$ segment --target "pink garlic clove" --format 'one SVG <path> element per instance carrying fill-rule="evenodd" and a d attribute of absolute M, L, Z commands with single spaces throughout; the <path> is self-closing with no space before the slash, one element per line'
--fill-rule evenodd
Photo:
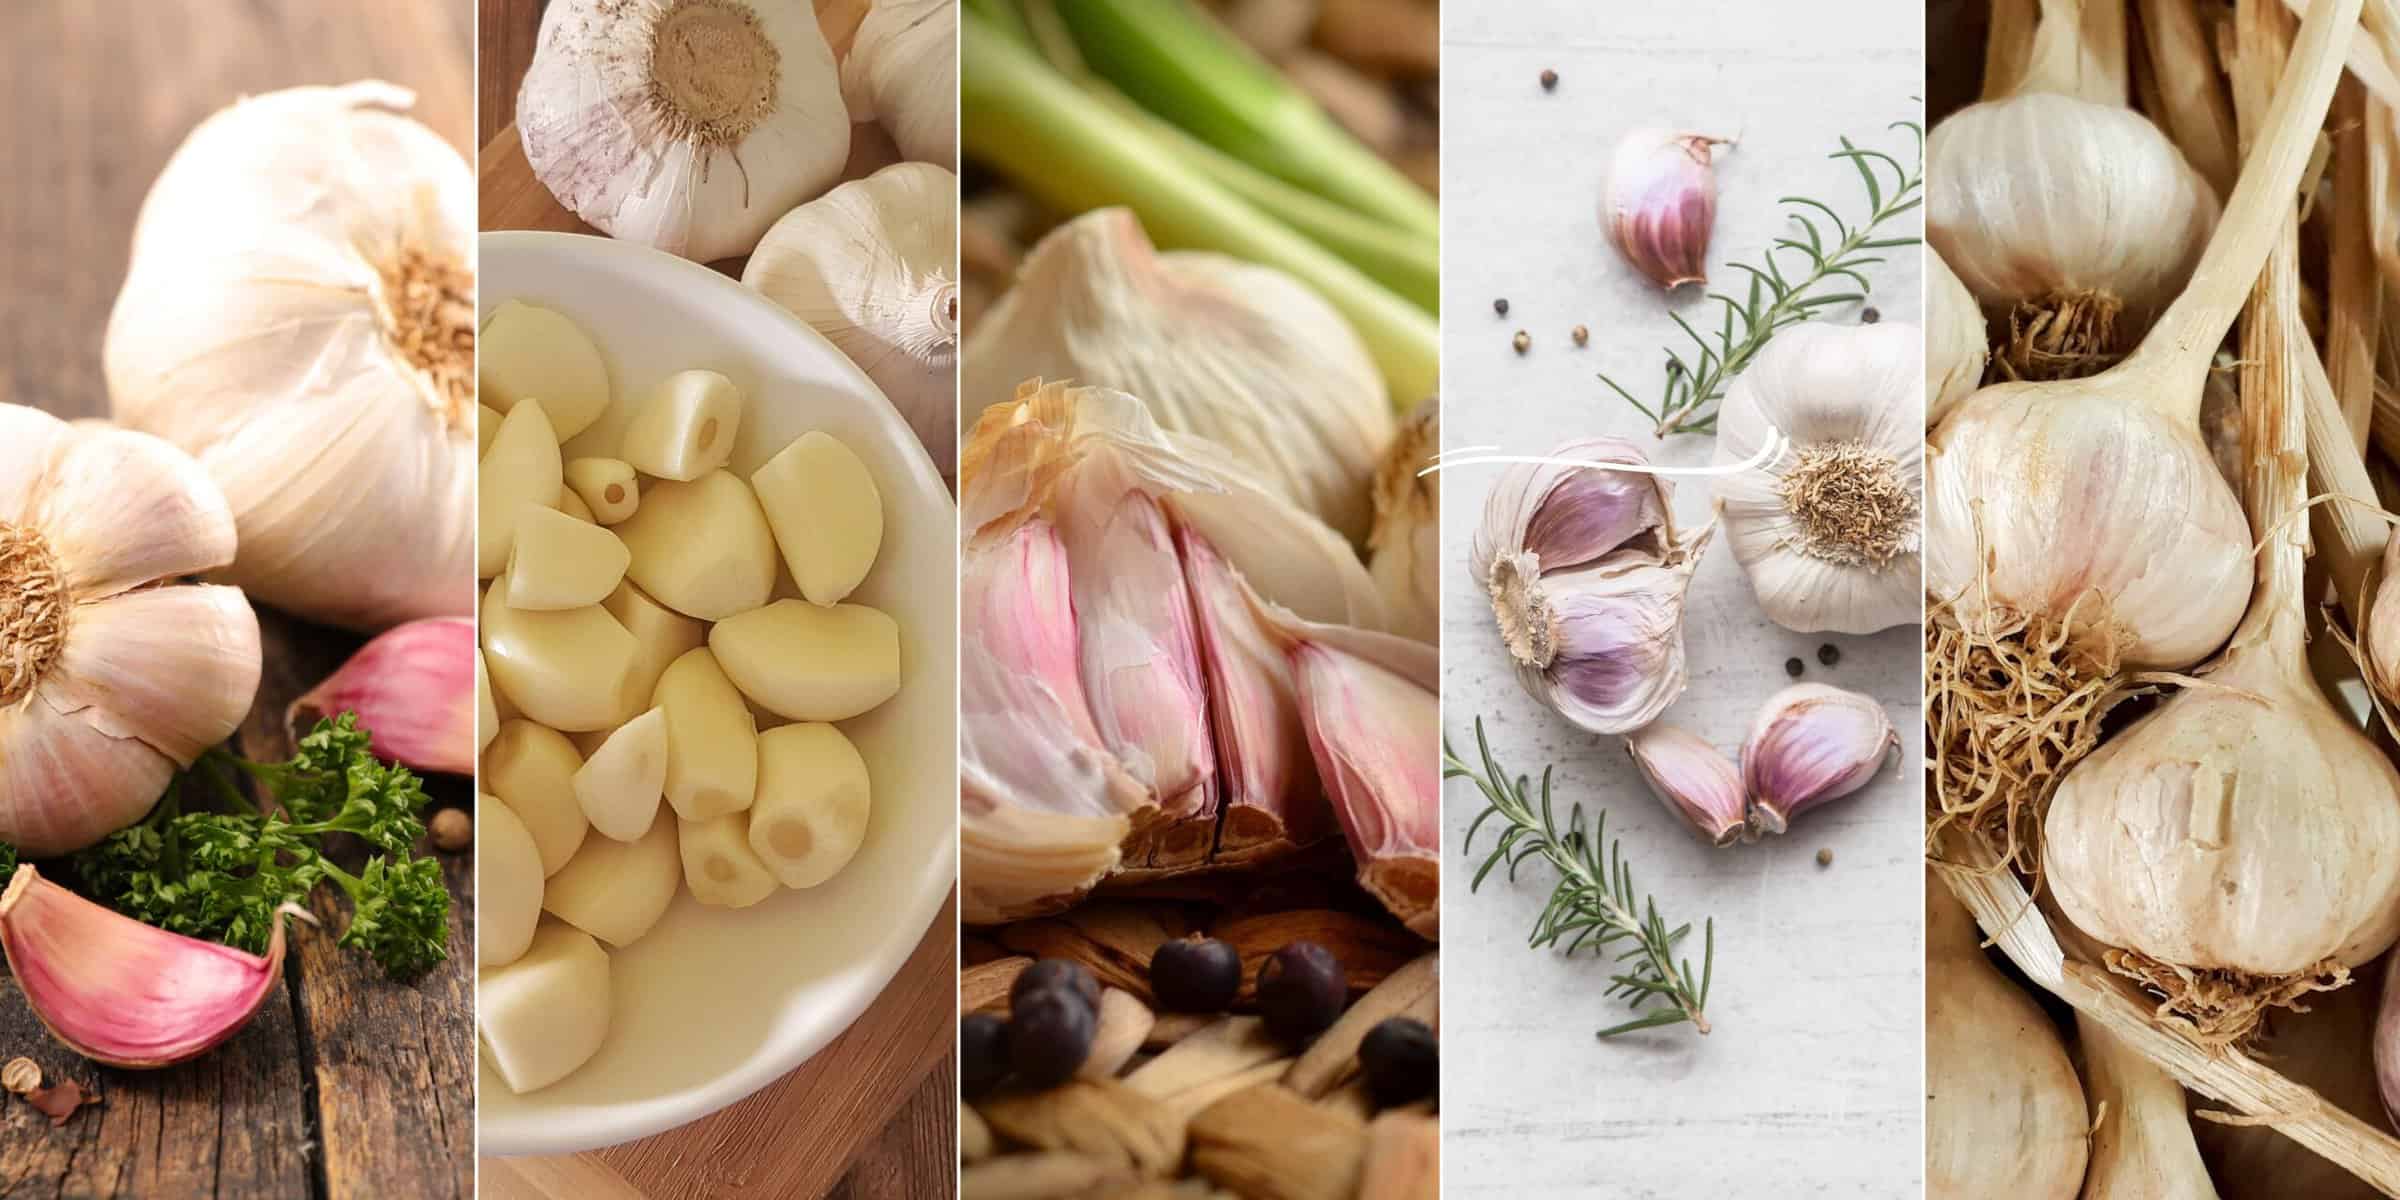
<path fill-rule="evenodd" d="M 34 865 L 20 865 L 0 898 L 0 947 L 28 1003 L 56 1039 L 85 1058 L 123 1068 L 155 1068 L 182 1062 L 206 1052 L 241 1029 L 278 984 L 284 948 L 282 912 L 278 912 L 265 957 L 156 928 L 109 910 L 40 877 Z"/>
<path fill-rule="evenodd" d="M 1615 151 L 1603 198 L 1600 220 L 1613 246 L 1637 270 L 1663 287 L 1672 288 L 1688 283 L 1705 283 L 1706 257 L 1713 226 L 1716 193 L 1711 148 L 1732 139 L 1643 128 L 1624 136 Z"/>
<path fill-rule="evenodd" d="M 1827 685 L 1803 683 L 1788 687 L 1771 698 L 1753 725 L 1741 751 L 1744 786 L 1748 794 L 1751 835 L 1784 833 L 1792 818 L 1820 804 L 1853 792 L 1865 784 L 1899 746 L 1896 730 L 1876 700 Z"/>
<path fill-rule="evenodd" d="M 476 750 L 476 648 L 474 622 L 463 618 L 431 618 L 406 622 L 373 638 L 331 675 L 287 708 L 287 722 L 296 738 L 318 719 L 352 711 L 372 737 L 371 748 L 376 757 L 421 771 L 473 774 Z"/>
<path fill-rule="evenodd" d="M 1626 736 L 1626 749 L 1650 787 L 1666 806 L 1714 846 L 1723 847 L 1743 839 L 1749 831 L 1741 772 L 1734 762 L 1697 735 L 1664 723 L 1655 723 Z"/>
<path fill-rule="evenodd" d="M 1439 739 L 1439 695 L 1379 663 L 1332 644 L 1302 639 L 1289 648 L 1307 740 L 1320 779 L 1359 866 L 1359 883 L 1412 931 L 1429 939 L 1438 938 L 1441 774 L 1439 760 L 1423 752 Z"/>

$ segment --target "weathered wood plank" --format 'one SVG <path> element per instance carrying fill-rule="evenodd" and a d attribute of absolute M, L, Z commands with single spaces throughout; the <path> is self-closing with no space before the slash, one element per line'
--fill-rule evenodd
<path fill-rule="evenodd" d="M 846 1175 L 829 1194 L 832 1200 L 947 1200 L 957 1189 L 957 1109 L 954 1093 L 957 1061 L 954 1050 L 934 1071 L 882 1133 L 859 1152 Z"/>

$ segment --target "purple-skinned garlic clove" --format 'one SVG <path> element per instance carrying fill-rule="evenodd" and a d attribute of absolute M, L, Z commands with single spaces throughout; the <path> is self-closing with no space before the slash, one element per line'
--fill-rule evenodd
<path fill-rule="evenodd" d="M 1770 699 L 1753 724 L 1741 752 L 1743 783 L 1749 799 L 1748 819 L 1752 836 L 1785 833 L 1791 820 L 1811 808 L 1860 789 L 1899 747 L 1897 732 L 1879 704 L 1870 697 L 1821 684 L 1804 683 L 1785 688 Z"/>
<path fill-rule="evenodd" d="M 1713 227 L 1716 192 L 1711 149 L 1732 139 L 1651 128 L 1629 132 L 1616 147 L 1603 196 L 1600 219 L 1612 245 L 1637 270 L 1666 289 L 1705 281 L 1707 251 Z"/>
<path fill-rule="evenodd" d="M 1733 761 L 1699 736 L 1666 723 L 1655 723 L 1626 736 L 1626 749 L 1652 790 L 1668 808 L 1713 846 L 1723 847 L 1743 839 L 1749 830 L 1741 771 Z"/>
<path fill-rule="evenodd" d="M 287 708 L 287 724 L 296 739 L 318 720 L 351 711 L 371 737 L 374 756 L 421 771 L 474 774 L 477 709 L 475 624 L 465 618 L 426 618 L 400 624 L 374 637 L 337 670 Z"/>

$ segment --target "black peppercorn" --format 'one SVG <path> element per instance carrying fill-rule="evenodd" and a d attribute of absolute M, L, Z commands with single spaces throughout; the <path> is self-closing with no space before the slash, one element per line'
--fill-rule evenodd
<path fill-rule="evenodd" d="M 1804 668 L 1803 661 L 1797 657 L 1787 658 L 1784 668 L 1788 676 L 1796 678 L 1802 675 Z"/>
<path fill-rule="evenodd" d="M 1509 302 L 1505 297 L 1493 300 L 1493 309 L 1497 315 L 1506 316 L 1510 307 Z"/>
<path fill-rule="evenodd" d="M 1878 323 L 1880 319 L 1880 313 L 1876 308 L 1869 306 L 1864 308 L 1861 314 L 1862 324 L 1872 325 Z"/>
<path fill-rule="evenodd" d="M 969 1013 L 960 1020 L 959 1048 L 961 1090 L 966 1097 L 973 1098 L 987 1093 L 1007 1076 L 1009 1069 L 1007 1023 L 994 1013 Z"/>
<path fill-rule="evenodd" d="M 1830 667 L 1836 665 L 1839 661 L 1841 656 L 1838 648 L 1831 643 L 1820 645 L 1816 655 L 1819 662 L 1823 665 Z"/>
<path fill-rule="evenodd" d="M 1162 1010 L 1199 1013 L 1222 1012 L 1231 1005 L 1241 983 L 1242 967 L 1239 953 L 1231 944 L 1215 939 L 1190 938 L 1167 942 L 1157 949 L 1150 963 L 1150 977 L 1154 998 Z"/>
<path fill-rule="evenodd" d="M 1100 992 L 1096 979 L 1082 964 L 1066 959 L 1041 959 L 1020 973 L 1012 985 L 1010 996 L 1012 1009 L 1034 992 L 1062 989 L 1071 992 L 1096 1014 Z"/>
<path fill-rule="evenodd" d="M 1304 1042 L 1329 1027 L 1340 1015 L 1347 1000 L 1347 984 L 1342 968 L 1332 953 L 1316 943 L 1298 940 L 1274 952 L 1259 968 L 1256 987 L 1259 1010 L 1270 1033 L 1290 1043 Z"/>
<path fill-rule="evenodd" d="M 1558 73 L 1553 69 L 1544 69 L 1539 76 L 1540 85 L 1546 91 L 1554 90 L 1559 79 Z"/>
<path fill-rule="evenodd" d="M 1009 1062 L 1018 1080 L 1033 1088 L 1049 1088 L 1072 1078 L 1089 1054 L 1096 1032 L 1096 1013 L 1076 993 L 1063 987 L 1041 989 L 1014 999 L 1006 1034 Z"/>
<path fill-rule="evenodd" d="M 1388 1107 L 1409 1103 L 1433 1094 L 1439 1084 L 1438 1045 L 1433 1032 L 1424 1023 L 1408 1017 L 1391 1017 L 1377 1024 L 1362 1041 L 1357 1055 L 1371 1093 L 1380 1107 Z"/>

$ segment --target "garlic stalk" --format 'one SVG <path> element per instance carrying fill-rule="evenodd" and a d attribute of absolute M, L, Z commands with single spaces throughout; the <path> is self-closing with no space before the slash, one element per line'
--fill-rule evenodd
<path fill-rule="evenodd" d="M 955 474 L 957 435 L 957 178 L 946 169 L 923 163 L 900 163 L 842 185 L 781 217 L 757 244 L 743 270 L 742 281 L 801 318 L 864 370 L 908 423 L 945 477 Z"/>
<path fill-rule="evenodd" d="M 1812 808 L 1860 789 L 1899 751 L 1899 736 L 1880 705 L 1870 697 L 1821 684 L 1800 683 L 1772 696 L 1753 723 L 1740 754 L 1747 805 L 1747 822 L 1752 835 L 1785 833 L 1792 819 Z"/>
<path fill-rule="evenodd" d="M 1524 690 L 1582 728 L 1609 735 L 1649 725 L 1681 693 L 1684 683 L 1682 623 L 1684 594 L 1714 526 L 1679 537 L 1668 514 L 1671 486 L 1657 475 L 1521 463 L 1507 468 L 1493 484 L 1470 555 L 1470 571 L 1490 599 L 1497 627 Z M 1547 457 L 1646 464 L 1638 447 L 1613 438 L 1596 438 L 1561 445 Z"/>
<path fill-rule="evenodd" d="M 106 427 L 76 427 L 35 409 L 0 404 L 0 841 L 38 858 L 75 851 L 139 820 L 157 801 L 175 771 L 230 735 L 249 710 L 262 670 L 257 621 L 240 589 L 216 585 L 152 586 L 225 565 L 235 554 L 234 517 L 198 462 L 156 437 Z"/>
<path fill-rule="evenodd" d="M 1366 536 L 1371 518 L 1370 479 L 1396 425 L 1390 401 L 1372 358 L 1344 318 L 1301 282 L 1276 270 L 1202 252 L 1157 253 L 1130 212 L 1113 208 L 1088 212 L 1052 230 L 1027 256 L 1015 284 L 969 338 L 963 369 L 961 417 L 1008 396 L 1027 379 L 1050 378 L 1120 389 L 1140 397 L 1163 429 L 1205 437 L 1229 452 L 1233 463 L 1353 541 Z"/>
<path fill-rule="evenodd" d="M 296 738 L 318 720 L 351 711 L 372 737 L 371 750 L 379 758 L 418 770 L 470 775 L 475 772 L 476 748 L 471 745 L 476 712 L 472 689 L 477 656 L 473 621 L 457 618 L 430 618 L 394 627 L 360 647 L 338 670 L 287 707 L 287 727 Z"/>
<path fill-rule="evenodd" d="M 360 82 L 337 88 L 303 87 L 243 99 L 195 127 L 149 190 L 135 231 L 128 273 L 107 327 L 102 353 L 115 419 L 191 451 L 222 491 L 239 529 L 238 556 L 219 577 L 262 601 L 322 622 L 371 631 L 417 617 L 466 615 L 474 602 L 463 572 L 475 554 L 473 178 L 458 153 L 405 114 L 413 95 L 388 83 Z"/>
<path fill-rule="evenodd" d="M 1706 256 L 1713 227 L 1716 193 L 1711 148 L 1731 144 L 1731 139 L 1647 127 L 1625 134 L 1614 151 L 1601 205 L 1601 223 L 1612 245 L 1636 270 L 1665 289 L 1706 281 Z"/>
<path fill-rule="evenodd" d="M 2078 1017 L 2078 1027 L 2085 1085 L 2096 1115 L 2083 1195 L 2112 1200 L 2219 1200 L 2209 1172 L 2199 1153 L 2181 1084 L 2090 1017 Z"/>
<path fill-rule="evenodd" d="M 1782 333 L 1735 382 L 1721 405 L 1713 462 L 1720 466 L 1748 461 L 1779 435 L 1791 445 L 1761 469 L 1728 475 L 1719 483 L 1718 503 L 1730 550 L 1747 574 L 1764 614 L 1787 629 L 1863 634 L 1918 621 L 1922 610 L 1921 542 L 1923 349 L 1916 326 L 1892 322 L 1851 327 L 1809 325 Z"/>
<path fill-rule="evenodd" d="M 876 0 L 857 27 L 841 65 L 841 90 L 853 121 L 875 120 L 889 133 L 905 158 L 952 168 L 958 159 L 957 116 L 958 0 Z"/>
<path fill-rule="evenodd" d="M 1702 738 L 1660 721 L 1626 735 L 1626 748 L 1638 770 L 1664 805 L 1713 846 L 1724 847 L 1744 839 L 1749 832 L 1741 768 Z"/>
<path fill-rule="evenodd" d="M 1384 452 L 1373 477 L 1374 524 L 1368 536 L 1369 570 L 1383 593 L 1392 632 L 1424 642 L 1437 642 L 1440 611 L 1440 472 L 1423 473 L 1439 451 L 1440 398 L 1428 396 L 1407 419 Z"/>
<path fill-rule="evenodd" d="M 567 209 L 608 234 L 702 262 L 748 253 L 777 218 L 835 181 L 848 155 L 851 133 L 834 58 L 810 6 L 783 0 L 558 0 L 545 8 L 532 63 L 518 92 L 517 125 L 532 172 Z"/>
<path fill-rule="evenodd" d="M 1985 320 L 1976 301 L 1936 252 L 1928 247 L 1923 257 L 1927 272 L 1927 312 L 1925 378 L 1925 427 L 1929 430 L 1939 425 L 1950 412 L 1980 387 L 1989 353 Z"/>

